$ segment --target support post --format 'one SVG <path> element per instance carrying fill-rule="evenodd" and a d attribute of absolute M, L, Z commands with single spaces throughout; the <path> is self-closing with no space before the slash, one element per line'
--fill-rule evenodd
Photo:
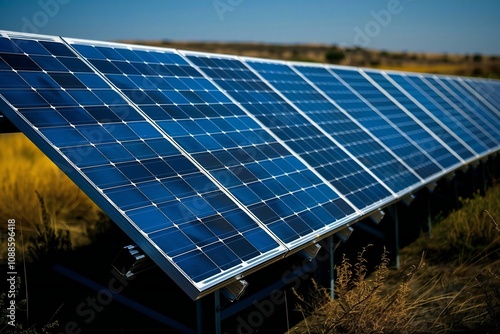
<path fill-rule="evenodd" d="M 482 187 L 481 192 L 483 196 L 486 192 L 488 188 L 488 179 L 486 171 L 486 165 L 487 161 L 482 161 L 481 164 L 481 185 Z"/>
<path fill-rule="evenodd" d="M 399 269 L 400 267 L 400 263 L 399 244 L 399 216 L 397 204 L 395 204 L 394 207 L 394 214 L 395 234 L 395 238 L 394 243 L 395 241 L 396 259 L 396 268 Z"/>
<path fill-rule="evenodd" d="M 430 196 L 429 199 L 427 201 L 427 212 L 428 210 L 427 216 L 428 234 L 431 239 L 432 237 L 432 210 L 431 205 L 432 201 Z"/>
<path fill-rule="evenodd" d="M 196 302 L 197 323 L 197 329 L 196 333 L 199 334 L 203 334 L 203 313 L 202 300 L 200 299 L 199 298 Z"/>
<path fill-rule="evenodd" d="M 392 233 L 390 234 L 394 233 L 394 239 L 393 250 L 395 253 L 395 260 L 393 263 L 392 267 L 399 269 L 400 265 L 399 246 L 399 219 L 398 208 L 397 203 L 389 207 L 389 211 L 391 214 L 394 225 L 394 229 Z"/>
<path fill-rule="evenodd" d="M 453 181 L 454 197 L 454 201 L 455 201 L 454 205 L 455 209 L 458 209 L 459 207 L 459 203 L 458 186 L 458 182 L 456 177 Z"/>
<path fill-rule="evenodd" d="M 329 254 L 330 258 L 329 257 L 330 271 L 330 285 L 331 295 L 332 301 L 335 297 L 335 290 L 334 292 L 335 285 L 335 281 L 334 260 L 334 253 L 335 249 L 334 240 L 334 236 L 332 235 L 328 237 L 329 250 Z"/>
<path fill-rule="evenodd" d="M 220 293 L 218 289 L 214 294 L 215 304 L 215 334 L 221 334 L 221 317 L 220 298 Z"/>

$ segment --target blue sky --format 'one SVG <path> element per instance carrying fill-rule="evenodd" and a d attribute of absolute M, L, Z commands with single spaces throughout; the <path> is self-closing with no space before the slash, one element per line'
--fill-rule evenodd
<path fill-rule="evenodd" d="M 246 41 L 272 43 L 323 43 L 350 46 L 356 45 L 383 50 L 461 53 L 478 53 L 500 55 L 500 1 L 496 0 L 247 0 L 145 0 L 139 1 L 125 0 L 117 1 L 95 0 L 0 0 L 0 29 L 100 40 L 146 39 L 198 41 Z"/>

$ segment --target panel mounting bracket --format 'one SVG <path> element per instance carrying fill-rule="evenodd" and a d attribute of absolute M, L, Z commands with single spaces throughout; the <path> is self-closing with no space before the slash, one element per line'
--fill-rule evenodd
<path fill-rule="evenodd" d="M 406 196 L 404 196 L 401 200 L 401 202 L 408 208 L 415 199 L 415 195 L 414 194 L 410 194 Z"/>
<path fill-rule="evenodd" d="M 311 261 L 316 257 L 319 252 L 322 246 L 317 243 L 315 243 L 313 244 L 308 246 L 302 250 L 300 252 L 301 255 L 309 261 Z"/>
<path fill-rule="evenodd" d="M 447 182 L 451 182 L 454 178 L 455 176 L 455 172 L 452 172 L 448 173 L 445 177 L 445 178 Z"/>
<path fill-rule="evenodd" d="M 346 242 L 348 240 L 352 233 L 354 229 L 351 227 L 347 227 L 335 233 L 335 237 L 336 235 L 342 242 Z"/>
<path fill-rule="evenodd" d="M 129 245 L 122 248 L 115 258 L 112 263 L 112 267 L 116 270 L 122 275 L 128 277 L 134 276 L 151 268 L 155 266 L 155 263 L 136 245 Z"/>
<path fill-rule="evenodd" d="M 381 220 L 382 220 L 385 215 L 385 212 L 383 210 L 379 209 L 370 215 L 369 217 L 375 224 L 379 224 Z"/>
<path fill-rule="evenodd" d="M 431 193 L 434 191 L 437 186 L 437 182 L 432 182 L 426 185 L 427 190 Z"/>
<path fill-rule="evenodd" d="M 234 301 L 239 299 L 245 292 L 249 284 L 248 282 L 242 279 L 237 279 L 237 280 L 224 287 L 220 290 L 221 292 L 229 301 L 234 302 Z"/>

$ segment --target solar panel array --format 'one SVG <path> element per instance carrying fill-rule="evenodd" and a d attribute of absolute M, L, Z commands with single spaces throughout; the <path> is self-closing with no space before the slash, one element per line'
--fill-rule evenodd
<path fill-rule="evenodd" d="M 490 80 L 413 74 L 236 57 L 121 44 L 7 32 L 3 31 L 0 38 L 0 110 L 69 176 L 80 187 L 194 300 L 270 263 L 295 252 L 396 201 L 464 165 L 498 151 L 500 140 L 499 82 Z"/>

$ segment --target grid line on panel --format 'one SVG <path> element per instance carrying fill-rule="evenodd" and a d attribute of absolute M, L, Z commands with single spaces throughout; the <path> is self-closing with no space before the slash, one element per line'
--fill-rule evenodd
<path fill-rule="evenodd" d="M 276 240 L 273 240 L 257 227 L 248 221 L 251 219 L 240 212 L 242 207 L 237 208 L 221 189 L 217 189 L 217 186 L 212 187 L 211 182 L 203 173 L 199 175 L 181 175 L 182 180 L 175 182 L 170 182 L 166 186 L 175 190 L 175 193 L 192 197 L 186 199 L 187 202 L 181 208 L 181 215 L 191 215 L 192 212 L 204 214 L 213 213 L 213 207 L 220 206 L 221 210 L 215 212 L 224 218 L 219 220 L 219 217 L 206 217 L 202 223 L 195 226 L 188 226 L 190 233 L 183 232 L 196 242 L 205 244 L 209 247 L 215 247 L 217 244 L 211 233 L 218 230 L 214 224 L 219 225 L 223 225 L 229 222 L 227 228 L 232 225 L 238 230 L 239 236 L 231 236 L 224 233 L 223 237 L 240 238 L 239 242 L 245 245 L 238 253 L 232 248 L 226 245 L 218 245 L 217 249 L 229 248 L 237 257 L 244 255 L 242 258 L 247 263 L 254 257 L 258 256 L 260 251 L 266 251 L 273 247 L 269 245 L 277 245 Z M 178 205 L 172 202 L 159 204 L 163 211 L 168 211 L 171 215 L 171 219 L 178 218 Z M 169 162 L 172 166 L 170 170 L 174 172 L 180 170 L 186 163 L 185 157 L 179 157 L 173 161 Z M 193 251 L 191 255 L 187 255 L 182 254 L 183 258 L 197 258 L 201 260 L 204 255 L 204 248 L 197 247 L 197 250 Z M 160 175 L 165 172 L 165 167 L 161 166 L 162 170 L 160 172 L 158 164 L 148 163 L 146 167 L 156 171 L 155 176 Z M 152 128 L 147 128 L 143 126 L 139 129 L 141 135 L 148 136 Z M 166 228 L 154 231 L 160 235 L 173 232 Z M 230 262 L 223 265 L 223 269 L 228 268 L 236 263 L 234 257 Z M 184 259 L 179 258 L 179 265 L 187 262 L 186 268 L 193 266 Z M 141 171 L 134 169 L 130 171 L 136 178 Z M 205 191 L 215 191 L 212 193 L 204 193 L 199 190 L 202 184 Z M 221 239 L 219 235 L 215 235 L 224 243 L 229 244 L 229 239 Z M 209 259 L 218 266 L 222 264 L 211 258 Z M 144 212 L 134 214 L 138 217 L 142 217 Z M 212 226 L 211 231 L 207 233 L 207 226 Z M 245 255 L 242 251 L 246 248 L 249 253 Z M 116 56 L 112 51 L 107 55 Z M 230 259 L 234 254 L 230 255 L 226 254 Z M 195 191 L 199 197 L 194 197 Z M 181 227 L 176 225 L 174 220 L 174 226 L 179 228 Z M 109 68 L 108 64 L 102 68 Z M 215 257 L 222 255 L 212 254 Z M 259 234 L 261 240 L 257 241 Z M 260 248 L 254 247 L 260 244 Z M 251 244 L 248 240 L 253 239 Z M 138 155 L 139 151 L 133 153 Z M 204 268 L 207 269 L 207 262 Z M 164 133 L 159 128 L 160 133 Z M 198 168 L 193 165 L 193 169 Z M 237 219 L 240 223 L 235 223 Z M 206 258 L 202 260 L 208 262 Z M 134 56 L 128 53 L 128 56 Z M 216 222 L 211 225 L 210 222 Z M 152 70 L 148 67 L 148 71 Z M 249 238 L 250 234 L 253 238 Z M 147 57 L 145 53 L 143 56 Z M 188 157 L 189 155 L 183 154 Z M 181 199 L 176 197 L 177 200 Z"/>
<path fill-rule="evenodd" d="M 192 154 L 192 151 L 200 147 L 195 141 L 185 142 L 192 133 L 182 139 L 176 136 L 181 131 L 186 134 L 190 131 L 198 131 L 202 128 L 194 123 L 192 117 L 186 117 L 184 128 L 180 125 L 175 126 L 166 123 L 176 117 L 182 118 L 187 115 L 181 109 L 188 109 L 193 114 L 200 115 L 200 111 L 195 111 L 193 102 L 186 103 L 190 98 L 196 102 L 202 104 L 203 98 L 214 103 L 223 99 L 227 99 L 216 90 L 212 90 L 208 95 L 200 96 L 193 94 L 193 89 L 189 90 L 187 82 L 180 82 L 182 77 L 197 89 L 208 87 L 207 82 L 194 82 L 194 78 L 200 74 L 173 50 L 158 51 L 152 48 L 144 47 L 139 48 L 140 56 L 129 53 L 138 51 L 133 49 L 139 47 L 113 44 L 109 44 L 108 49 L 98 49 L 116 58 L 107 59 L 117 68 L 123 69 L 124 72 L 117 71 L 108 65 L 100 65 L 104 71 L 102 75 L 106 78 L 129 98 L 132 104 L 136 105 L 145 114 L 145 118 L 167 137 L 172 139 L 180 151 L 184 153 L 187 157 L 191 157 L 196 165 L 209 177 L 214 177 L 206 168 L 203 160 Z M 242 209 L 246 211 L 247 207 L 239 202 L 221 181 L 220 178 L 213 178 L 213 182 Z M 115 48 L 126 54 L 134 60 L 130 66 L 113 61 L 120 61 L 120 56 L 117 56 Z M 274 233 L 268 230 L 260 217 L 256 217 L 255 213 L 250 210 L 249 214 L 269 233 L 276 237 Z M 91 52 L 89 58 L 98 57 L 93 61 L 97 64 L 103 64 L 96 59 L 100 56 L 95 51 L 87 48 L 84 52 Z M 221 177 L 231 179 L 231 171 L 221 170 Z M 159 92 L 167 90 L 171 93 L 166 99 L 164 95 L 155 94 L 157 86 Z M 132 81 L 135 86 L 130 86 L 130 83 L 119 77 L 120 73 Z M 158 108 L 169 103 L 175 107 L 169 110 Z M 227 155 L 245 154 L 241 151 L 233 152 Z M 214 201 L 225 202 L 219 198 L 208 198 Z M 245 129 L 245 125 L 241 122 L 239 131 Z M 160 78 L 170 79 L 166 85 Z M 182 107 L 182 102 L 187 104 Z M 225 110 L 226 114 L 231 110 Z M 84 48 L 89 46 L 84 44 Z"/>
<path fill-rule="evenodd" d="M 481 80 L 479 83 L 479 90 L 481 90 L 487 92 L 486 96 L 496 102 L 495 105 L 498 106 L 500 103 L 500 83 L 496 81 L 488 80 Z M 500 107 L 495 107 L 496 114 L 500 116 Z"/>
<path fill-rule="evenodd" d="M 409 101 L 419 108 L 413 108 L 409 109 L 414 116 L 427 127 L 437 136 L 441 139 L 464 161 L 473 159 L 475 154 L 474 150 L 455 133 L 448 128 L 443 122 L 427 109 L 428 108 L 414 96 L 416 89 L 407 83 L 405 84 L 401 74 L 391 73 L 390 75 L 384 72 L 384 77 L 401 93 L 397 93 L 392 90 L 389 92 L 394 95 L 398 95 L 398 100 Z M 404 97 L 399 94 L 403 93 Z"/>
<path fill-rule="evenodd" d="M 471 85 L 471 80 L 465 80 L 462 78 L 458 78 L 455 83 L 457 87 L 464 89 L 480 103 L 484 107 L 491 113 L 494 118 L 500 117 L 500 113 L 498 109 L 493 106 L 490 101 L 487 100 L 484 95 L 488 96 L 492 93 L 483 90 L 477 91 Z"/>
<path fill-rule="evenodd" d="M 385 75 L 387 79 L 410 99 L 415 105 L 419 106 L 424 113 L 419 115 L 420 119 L 427 122 L 426 124 L 432 124 L 432 120 L 447 132 L 442 132 L 439 128 L 434 132 L 444 135 L 448 143 L 456 152 L 460 154 L 463 159 L 468 160 L 474 159 L 477 153 L 461 136 L 449 127 L 450 123 L 444 113 L 440 111 L 438 107 L 422 92 L 408 80 L 406 80 L 406 75 L 397 73 L 386 73 Z M 448 133 L 451 137 L 447 136 L 446 133 Z"/>
<path fill-rule="evenodd" d="M 302 156 L 331 183 L 338 189 L 342 190 L 349 197 L 352 193 L 353 201 L 359 208 L 367 208 L 382 200 L 392 199 L 396 194 L 353 155 L 308 116 L 306 110 L 311 111 L 319 105 L 324 108 L 326 104 L 328 109 L 335 108 L 286 64 L 274 62 L 272 63 L 247 59 L 246 63 L 260 79 L 265 81 L 268 86 L 272 89 L 285 101 L 294 108 L 288 112 L 283 112 L 278 116 L 289 119 L 293 117 L 296 130 L 291 131 L 294 135 L 301 130 L 308 133 L 312 125 L 316 134 L 315 139 L 309 144 L 313 151 L 307 151 L 308 144 L 307 140 L 301 145 L 295 141 L 301 137 L 293 137 L 288 131 L 282 139 L 293 142 L 295 152 Z M 342 157 L 330 156 L 334 148 L 333 143 L 345 153 Z M 270 128 L 276 133 L 283 133 L 281 127 L 275 126 Z M 310 155 L 316 153 L 316 157 Z M 352 163 L 351 158 L 357 165 Z M 296 113 L 300 114 L 300 118 Z"/>
<path fill-rule="evenodd" d="M 9 80 L 0 82 L 1 96 L 14 108 L 4 111 L 23 128 L 29 127 L 27 133 L 33 141 L 45 149 L 45 153 L 62 161 L 66 173 L 98 203 L 105 206 L 123 229 L 129 232 L 137 243 L 149 251 L 153 258 L 160 259 L 159 252 L 151 253 L 155 247 L 168 257 L 161 260 L 170 261 L 171 267 L 166 268 L 162 261 L 159 265 L 175 277 L 180 276 L 170 271 L 175 267 L 198 289 L 204 290 L 204 281 L 241 271 L 241 264 L 253 259 L 284 253 L 285 249 L 227 197 L 158 131 L 116 91 L 111 87 L 64 43 L 58 39 L 51 41 L 24 40 L 16 44 L 17 39 L 2 37 L 0 41 L 0 57 L 7 65 L 0 69 L 2 78 L 8 76 Z M 227 252 L 227 262 L 222 262 L 211 253 L 201 251 L 218 246 Z M 194 266 L 189 258 L 195 259 L 199 267 Z M 186 282 L 177 281 L 182 288 Z M 246 245 L 241 248 L 235 241 Z M 196 299 L 198 292 L 190 295 Z"/>
<path fill-rule="evenodd" d="M 500 116 L 500 109 L 496 106 L 500 103 L 500 99 L 498 97 L 498 93 L 500 90 L 500 86 L 495 82 L 487 80 L 482 80 L 475 78 L 460 78 L 460 81 L 463 86 L 487 103 L 491 110 L 499 116 Z M 495 85 L 497 88 L 495 91 Z"/>
<path fill-rule="evenodd" d="M 475 137 L 479 139 L 483 145 L 487 147 L 488 149 L 496 146 L 493 138 L 474 120 L 469 117 L 464 111 L 464 106 L 458 98 L 457 98 L 443 86 L 442 86 L 437 78 L 431 77 L 422 76 L 422 80 L 438 94 L 445 101 L 450 105 L 453 112 L 456 118 L 460 120 L 461 124 L 465 124 L 469 130 L 473 133 Z"/>
<path fill-rule="evenodd" d="M 340 218 L 347 212 L 353 210 L 351 216 L 353 217 L 361 215 L 358 208 L 351 203 L 345 196 L 336 189 L 314 169 L 299 155 L 292 149 L 278 136 L 272 131 L 256 116 L 247 110 L 248 104 L 243 103 L 241 103 L 242 99 L 247 102 L 241 95 L 237 98 L 229 91 L 221 87 L 221 80 L 242 80 L 241 74 L 230 73 L 236 69 L 239 71 L 249 71 L 249 68 L 236 57 L 213 55 L 203 53 L 187 52 L 182 52 L 188 60 L 194 64 L 217 88 L 226 93 L 231 100 L 237 105 L 252 119 L 270 134 L 274 140 L 281 144 L 301 162 L 309 170 L 334 192 L 335 192 L 348 208 L 343 209 L 344 214 L 340 213 Z M 332 225 L 331 223 L 325 223 L 316 226 L 317 230 L 316 236 L 327 232 L 339 224 Z M 249 104 L 255 103 L 266 103 L 266 98 L 260 95 L 258 99 L 254 96 L 253 102 L 249 102 Z M 314 195 L 305 193 L 299 199 L 307 201 L 309 197 Z M 254 85 L 266 86 L 260 79 L 254 82 Z M 250 77 L 247 73 L 243 78 L 247 81 Z M 251 89 L 247 89 L 245 93 L 251 92 Z M 293 221 L 293 225 L 296 225 L 297 221 Z M 309 238 L 315 234 L 310 233 Z M 284 186 L 292 186 L 290 183 Z M 218 61 L 220 66 L 216 66 Z M 295 247 L 295 245 L 289 245 Z"/>
<path fill-rule="evenodd" d="M 446 78 L 437 77 L 433 80 L 447 91 L 449 95 L 453 97 L 455 105 L 459 106 L 465 117 L 476 126 L 493 141 L 492 148 L 496 147 L 498 144 L 499 127 L 499 122 L 498 118 L 490 118 L 488 114 L 477 101 L 475 101 L 465 92 L 456 87 L 451 79 Z M 473 108 L 469 102 L 473 102 L 478 108 Z M 470 111 L 475 117 L 468 116 Z M 493 135 L 495 132 L 497 136 Z"/>
<path fill-rule="evenodd" d="M 373 85 L 356 70 L 339 69 L 330 67 L 327 69 L 350 90 L 368 107 L 363 110 L 363 114 L 357 113 L 359 120 L 371 128 L 369 130 L 384 142 L 411 168 L 417 172 L 424 180 L 433 177 L 437 174 L 442 173 L 443 168 L 436 162 L 411 138 L 402 130 L 397 127 L 384 113 L 396 113 L 399 117 L 402 113 L 397 110 L 392 102 L 380 94 Z"/>
<path fill-rule="evenodd" d="M 292 69 L 308 83 L 327 99 L 336 108 L 323 112 L 315 111 L 314 113 L 308 112 L 308 114 L 313 120 L 337 139 L 366 165 L 396 193 L 406 193 L 408 188 L 413 188 L 421 184 L 422 179 L 410 168 L 389 148 L 374 135 L 350 113 L 354 110 L 360 110 L 359 106 L 364 105 L 341 82 L 334 78 L 328 70 L 324 67 L 300 65 L 293 65 Z"/>
<path fill-rule="evenodd" d="M 140 52 L 145 61 L 131 61 L 127 66 L 118 59 L 111 59 L 104 65 L 96 52 L 101 49 L 76 46 L 86 52 L 90 62 L 101 66 L 101 72 L 157 125 L 201 166 L 239 202 L 282 241 L 289 244 L 307 242 L 304 238 L 327 222 L 337 221 L 353 213 L 352 209 L 303 165 L 284 147 L 274 140 L 267 132 L 181 56 L 171 51 L 148 48 Z M 114 53 L 126 52 L 118 46 L 113 47 Z M 309 192 L 318 194 L 317 198 L 305 197 Z"/>
<path fill-rule="evenodd" d="M 425 103 L 426 108 L 430 111 L 446 124 L 449 129 L 455 133 L 461 138 L 478 154 L 482 154 L 488 149 L 486 145 L 467 127 L 461 121 L 460 115 L 456 115 L 457 112 L 446 100 L 424 81 L 422 76 L 418 75 L 410 75 L 408 74 L 403 77 L 410 85 L 416 89 L 411 93 L 418 99 Z"/>
<path fill-rule="evenodd" d="M 413 121 L 407 128 L 400 126 L 401 122 L 397 123 L 400 128 L 418 143 L 421 148 L 444 168 L 447 170 L 464 162 L 462 158 L 441 139 L 441 136 L 446 136 L 447 134 L 442 128 L 434 126 L 437 131 L 437 134 L 431 131 L 419 118 L 423 118 L 428 124 L 433 123 L 419 107 L 411 102 L 403 93 L 393 86 L 391 82 L 387 80 L 383 73 L 378 73 L 371 71 L 366 71 L 360 70 L 360 73 L 376 87 Z M 415 127 L 416 123 L 421 127 Z M 415 137 L 421 137 L 416 140 Z M 444 138 L 449 140 L 449 137 Z"/>
<path fill-rule="evenodd" d="M 472 110 L 478 110 L 485 123 L 497 133 L 497 139 L 500 134 L 500 115 L 496 113 L 494 109 L 492 109 L 481 99 L 480 99 L 474 94 L 469 91 L 463 86 L 461 85 L 458 79 L 453 80 L 449 79 L 446 81 L 459 96 L 464 96 L 464 98 L 467 103 Z"/>

